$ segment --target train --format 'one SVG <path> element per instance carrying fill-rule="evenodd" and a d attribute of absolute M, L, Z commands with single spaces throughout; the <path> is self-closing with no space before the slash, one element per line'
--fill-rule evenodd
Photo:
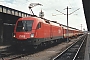
<path fill-rule="evenodd" d="M 80 30 L 74 28 L 68 27 L 68 29 L 67 31 L 67 26 L 61 24 L 56 21 L 52 21 L 47 19 L 34 16 L 30 16 L 28 17 L 23 17 L 18 19 L 15 25 L 13 36 L 13 38 L 11 44 L 14 45 L 20 45 L 18 46 L 22 45 L 33 46 L 37 46 L 35 47 L 42 45 L 46 45 L 48 43 L 54 43 L 59 41 L 63 41 L 61 40 L 72 37 L 81 35 L 83 32 Z M 66 32 L 68 31 L 68 33 Z"/>

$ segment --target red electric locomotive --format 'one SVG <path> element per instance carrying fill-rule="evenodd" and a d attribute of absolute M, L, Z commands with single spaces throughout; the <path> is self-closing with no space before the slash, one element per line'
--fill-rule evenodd
<path fill-rule="evenodd" d="M 67 26 L 60 24 L 54 21 L 52 21 L 42 18 L 31 16 L 29 17 L 19 18 L 16 23 L 14 30 L 14 33 L 12 41 L 12 45 L 16 45 L 14 46 L 19 45 L 21 46 L 22 45 L 26 46 L 24 45 L 28 46 L 27 45 L 36 47 L 40 45 L 46 45 L 49 41 L 49 43 L 58 42 L 62 41 L 62 38 L 66 38 L 65 39 L 68 37 L 69 38 L 77 35 L 80 34 L 80 31 L 72 28 L 68 27 L 68 34 L 67 31 Z"/>
<path fill-rule="evenodd" d="M 30 16 L 30 17 L 19 18 L 16 23 L 14 30 L 13 40 L 12 44 L 15 45 L 20 45 L 18 44 L 22 45 L 21 44 L 23 45 L 36 46 L 44 44 L 47 42 L 55 42 L 59 39 L 63 38 L 63 30 L 62 25 L 61 27 L 59 23 L 56 23 L 52 21 L 40 18 L 36 17 L 34 17 Z"/>

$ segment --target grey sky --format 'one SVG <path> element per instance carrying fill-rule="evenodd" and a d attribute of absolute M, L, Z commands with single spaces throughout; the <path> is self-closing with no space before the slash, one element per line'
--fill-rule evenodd
<path fill-rule="evenodd" d="M 62 10 L 65 9 L 67 6 L 71 8 L 70 10 L 69 8 L 69 13 L 70 13 L 74 11 L 79 8 L 81 8 L 79 10 L 74 13 L 70 15 L 69 16 L 69 26 L 79 29 L 81 29 L 81 25 L 82 23 L 82 28 L 85 28 L 86 31 L 87 29 L 86 23 L 83 10 L 82 1 L 83 0 L 0 0 L 0 1 L 4 1 L 2 2 L 0 2 L 0 4 L 5 6 L 13 8 L 27 13 L 31 13 L 30 12 L 28 8 L 29 4 L 32 3 L 40 3 L 44 6 L 37 6 L 33 8 L 34 13 L 38 16 L 41 9 L 42 9 L 43 13 L 44 11 L 45 16 L 43 16 L 47 19 L 51 20 L 55 21 L 53 20 L 57 21 L 62 24 L 66 25 L 66 23 L 67 19 L 66 21 L 66 15 L 62 15 L 52 16 L 53 13 L 54 15 L 57 14 L 62 14 L 58 12 L 54 9 L 56 9 L 66 14 L 66 10 Z"/>

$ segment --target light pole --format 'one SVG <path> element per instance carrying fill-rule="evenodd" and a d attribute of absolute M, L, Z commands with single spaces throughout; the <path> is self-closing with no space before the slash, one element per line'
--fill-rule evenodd
<path fill-rule="evenodd" d="M 68 9 L 72 9 L 67 7 L 69 6 L 67 6 L 66 10 L 67 8 L 67 42 L 69 42 L 69 37 L 68 39 L 69 34 L 68 27 Z"/>

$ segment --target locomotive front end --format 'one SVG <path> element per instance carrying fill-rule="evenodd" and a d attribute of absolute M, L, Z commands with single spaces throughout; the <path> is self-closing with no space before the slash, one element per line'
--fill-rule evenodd
<path fill-rule="evenodd" d="M 22 44 L 23 45 L 31 45 L 35 44 L 36 39 L 35 36 L 35 29 L 37 22 L 36 23 L 35 19 L 27 18 L 29 19 L 21 19 L 23 18 L 19 19 L 16 23 L 13 36 L 12 43 L 12 44 L 17 45 L 15 44 L 20 45 Z"/>
<path fill-rule="evenodd" d="M 15 33 L 13 37 L 18 38 L 16 39 L 22 40 L 30 38 L 34 38 L 34 32 L 32 30 L 33 22 L 35 21 L 31 20 L 20 20 L 22 21 L 18 21 L 16 26 L 15 29 L 14 33 Z"/>

